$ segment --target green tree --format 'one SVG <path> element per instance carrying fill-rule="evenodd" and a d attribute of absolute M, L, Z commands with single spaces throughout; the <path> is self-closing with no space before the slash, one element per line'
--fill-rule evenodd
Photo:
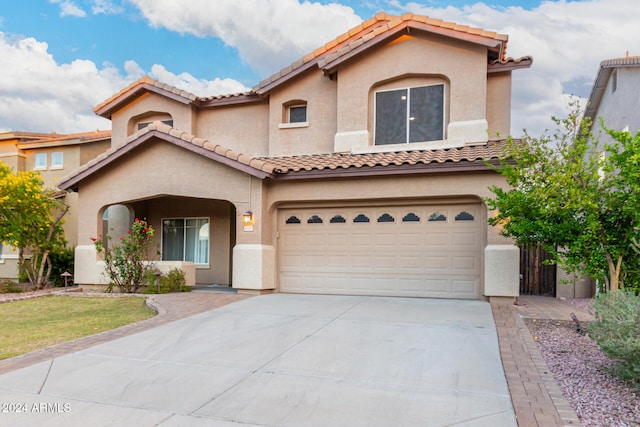
<path fill-rule="evenodd" d="M 640 215 L 640 131 L 636 135 L 604 128 L 615 143 L 601 145 L 590 133 L 589 119 L 582 120 L 577 107 L 566 119 L 553 119 L 558 128 L 553 135 L 534 138 L 526 134 L 521 141 L 512 141 L 497 169 L 506 179 L 511 188 L 503 189 L 495 186 L 490 189 L 496 197 L 485 200 L 490 208 L 497 213 L 489 221 L 491 225 L 500 226 L 502 234 L 515 240 L 518 244 L 538 242 L 555 256 L 555 261 L 569 272 L 583 273 L 605 284 L 608 289 L 618 289 L 638 270 L 637 261 L 632 245 L 639 235 Z M 629 285 L 639 286 L 631 279 Z"/>
<path fill-rule="evenodd" d="M 48 285 L 52 267 L 51 260 L 48 255 L 66 244 L 63 237 L 62 219 L 69 209 L 62 201 L 61 197 L 62 193 L 46 188 L 39 174 L 33 171 L 22 171 L 14 173 L 11 167 L 0 161 L 0 241 L 17 248 L 19 256 L 19 267 L 26 275 L 30 283 L 39 290 Z"/>

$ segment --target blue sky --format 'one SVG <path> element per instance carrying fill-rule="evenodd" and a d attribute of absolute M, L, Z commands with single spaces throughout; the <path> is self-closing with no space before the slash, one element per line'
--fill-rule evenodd
<path fill-rule="evenodd" d="M 266 0 L 29 0 L 4 2 L 0 11 L 0 100 L 0 130 L 76 132 L 97 128 L 109 128 L 109 122 L 92 114 L 92 107 L 144 74 L 202 96 L 246 90 L 293 61 L 382 10 L 390 14 L 412 12 L 509 34 L 508 54 L 515 57 L 530 55 L 534 57 L 533 68 L 514 72 L 512 133 L 518 137 L 523 127 L 536 134 L 547 126 L 551 115 L 564 115 L 570 93 L 586 99 L 601 60 L 623 56 L 628 49 L 633 56 L 640 36 L 640 29 L 628 17 L 637 16 L 640 8 L 635 0 L 581 0 L 577 1 L 487 0 L 483 3 L 467 0 L 405 2 L 400 0 L 324 1 Z"/>

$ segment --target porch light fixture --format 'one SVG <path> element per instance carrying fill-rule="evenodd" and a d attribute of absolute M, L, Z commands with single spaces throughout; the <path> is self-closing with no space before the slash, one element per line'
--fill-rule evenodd
<path fill-rule="evenodd" d="M 247 211 L 242 214 L 244 223 L 244 231 L 253 231 L 253 214 L 251 211 Z"/>

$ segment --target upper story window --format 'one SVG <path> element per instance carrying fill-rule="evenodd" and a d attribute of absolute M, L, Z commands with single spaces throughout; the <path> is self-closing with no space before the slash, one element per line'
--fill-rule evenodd
<path fill-rule="evenodd" d="M 298 123 L 307 122 L 307 105 L 296 105 L 289 107 L 288 112 L 289 119 L 288 122 L 291 123 Z"/>
<path fill-rule="evenodd" d="M 302 100 L 293 100 L 283 104 L 282 123 L 278 126 L 281 128 L 289 128 L 306 127 L 308 126 L 307 109 L 307 102 Z"/>
<path fill-rule="evenodd" d="M 143 129 L 149 126 L 152 122 L 153 121 L 145 121 L 147 122 L 142 122 L 138 123 L 137 128 L 138 131 Z M 162 123 L 167 125 L 173 127 L 173 120 L 171 119 L 167 120 L 161 120 Z"/>
<path fill-rule="evenodd" d="M 379 91 L 375 93 L 375 145 L 398 144 L 429 141 L 444 140 L 444 84 L 431 85 L 398 89 Z"/>
<path fill-rule="evenodd" d="M 47 168 L 47 154 L 45 153 L 37 153 L 35 156 L 35 162 L 34 169 L 39 170 L 43 170 Z"/>
<path fill-rule="evenodd" d="M 54 169 L 62 169 L 63 167 L 63 152 L 53 152 L 51 156 L 51 168 Z"/>

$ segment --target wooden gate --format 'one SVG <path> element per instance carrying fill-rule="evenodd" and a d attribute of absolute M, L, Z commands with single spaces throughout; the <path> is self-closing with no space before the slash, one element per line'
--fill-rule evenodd
<path fill-rule="evenodd" d="M 534 243 L 520 246 L 520 294 L 525 295 L 546 295 L 555 296 L 556 292 L 556 265 L 547 265 L 543 262 L 552 258 L 550 254 L 541 247 L 541 245 Z"/>

